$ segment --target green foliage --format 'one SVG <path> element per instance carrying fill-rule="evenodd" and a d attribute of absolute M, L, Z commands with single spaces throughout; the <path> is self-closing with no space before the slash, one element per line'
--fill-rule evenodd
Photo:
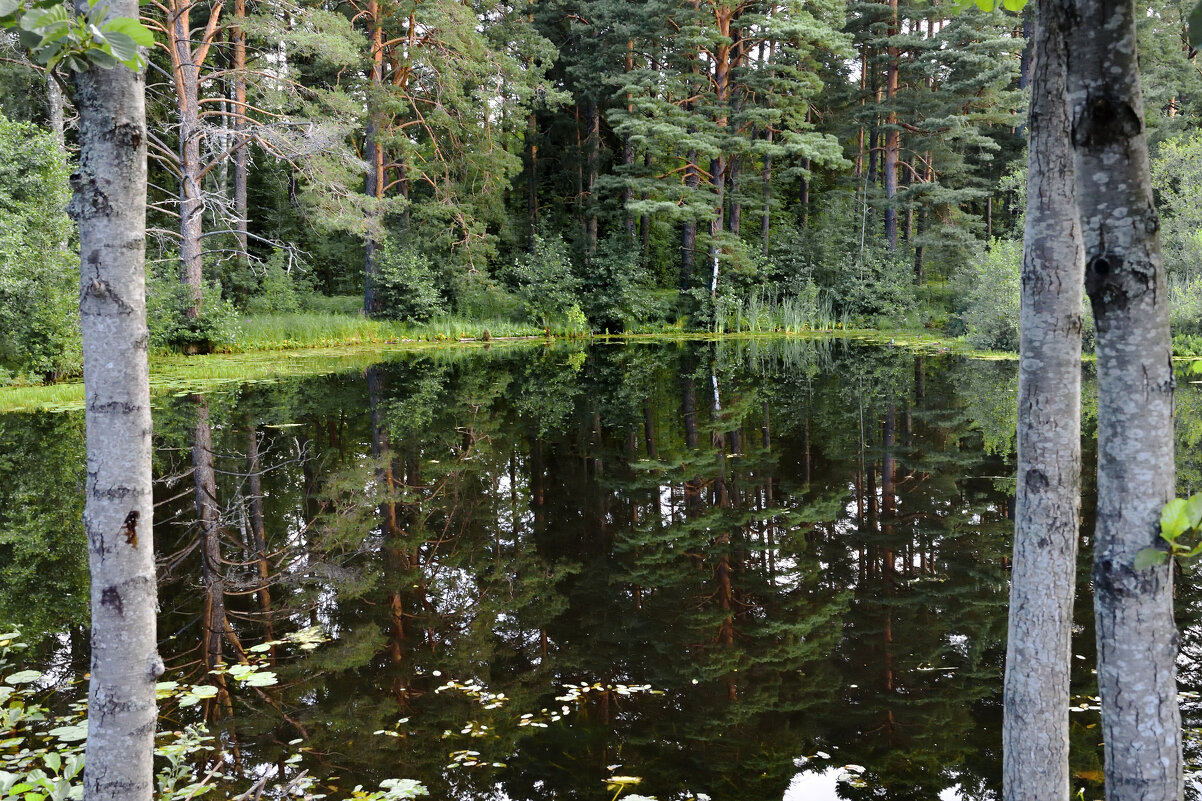
<path fill-rule="evenodd" d="M 1187 498 L 1175 498 L 1166 504 L 1162 511 L 1160 522 L 1160 536 L 1168 545 L 1168 551 L 1157 548 L 1145 548 L 1137 553 L 1134 565 L 1137 570 L 1143 569 L 1166 562 L 1171 557 L 1184 563 L 1192 560 L 1202 554 L 1202 494 L 1196 494 Z"/>
<path fill-rule="evenodd" d="M 187 352 L 212 352 L 227 348 L 238 339 L 240 332 L 239 317 L 236 309 L 230 301 L 222 298 L 220 284 L 207 283 L 203 292 L 205 299 L 200 315 L 193 317 L 187 313 L 192 304 L 191 290 L 176 279 L 172 272 L 149 271 L 147 283 L 147 318 L 151 349 Z"/>
<path fill-rule="evenodd" d="M 1192 275 L 1170 277 L 1168 281 L 1170 325 L 1174 334 L 1191 335 L 1202 335 L 1202 273 Z"/>
<path fill-rule="evenodd" d="M 884 329 L 916 324 L 918 302 L 911 274 L 911 267 L 900 254 L 868 251 L 858 263 L 849 259 L 845 261 L 838 275 L 833 291 L 836 302 L 836 313 L 848 317 L 854 325 Z"/>
<path fill-rule="evenodd" d="M 1023 244 L 1020 240 L 994 239 L 986 250 L 970 261 L 958 277 L 964 327 L 969 341 L 974 347 L 1003 350 L 1017 351 L 1019 344 L 1019 322 Z"/>
<path fill-rule="evenodd" d="M 435 274 L 426 255 L 389 237 L 384 242 L 375 279 L 382 317 L 408 322 L 423 323 L 446 312 L 445 304 L 435 282 Z"/>
<path fill-rule="evenodd" d="M 110 9 L 109 4 L 101 0 L 88 0 L 86 9 L 75 15 L 69 14 L 66 5 L 56 0 L 38 0 L 19 17 L 14 13 L 25 7 L 21 0 L 0 0 L 0 26 L 16 29 L 22 46 L 29 49 L 38 63 L 52 70 L 60 63 L 75 72 L 83 72 L 92 64 L 104 68 L 112 68 L 120 64 L 136 71 L 141 70 L 145 63 L 138 49 L 154 45 L 153 34 L 136 19 L 121 17 L 107 19 Z"/>
<path fill-rule="evenodd" d="M 279 314 L 294 313 L 300 311 L 302 291 L 289 268 L 288 254 L 284 250 L 276 248 L 261 267 L 261 271 L 257 278 L 257 291 L 245 300 L 245 311 L 254 314 Z"/>
<path fill-rule="evenodd" d="M 548 238 L 536 235 L 533 252 L 520 255 L 508 272 L 508 280 L 523 302 L 525 312 L 529 319 L 549 327 L 552 323 L 587 324 L 580 306 L 580 280 L 576 277 L 566 244 L 559 235 Z"/>
<path fill-rule="evenodd" d="M 1160 239 L 1165 269 L 1174 279 L 1187 280 L 1202 275 L 1202 202 L 1196 189 L 1202 181 L 1202 134 L 1195 134 L 1187 137 L 1183 136 L 1161 142 L 1151 167 L 1151 177 L 1161 215 Z"/>
<path fill-rule="evenodd" d="M 52 379 L 78 374 L 82 366 L 78 311 L 78 256 L 71 244 L 72 225 L 64 210 L 69 196 L 66 166 L 53 137 L 28 124 L 11 122 L 0 116 L 0 369 Z"/>
<path fill-rule="evenodd" d="M 17 630 L 0 631 L 0 797 L 17 801 L 65 801 L 83 798 L 83 773 L 87 733 L 86 704 L 74 698 L 74 687 L 61 692 L 45 689 L 52 679 L 38 670 L 21 670 L 21 655 L 28 647 Z M 179 727 L 174 730 L 161 731 L 156 738 L 156 798 L 160 801 L 184 801 L 220 789 L 238 792 L 239 777 L 208 769 L 206 764 L 215 742 L 202 722 Z M 223 689 L 260 688 L 276 684 L 275 673 L 265 669 L 264 653 L 276 645 L 294 645 L 306 651 L 325 639 L 318 630 L 305 629 L 251 648 L 249 663 L 220 667 L 212 672 L 215 684 L 188 684 L 169 680 L 155 685 L 160 706 L 176 707 L 176 718 L 186 709 L 216 698 Z M 296 753 L 283 762 L 291 776 L 280 769 L 272 779 L 251 789 L 272 797 L 298 795 L 306 797 L 319 785 L 316 778 L 295 770 L 301 754 Z M 424 786 L 411 780 L 388 779 L 380 783 L 381 790 L 366 791 L 356 786 L 346 798 L 361 801 L 401 801 L 429 794 Z"/>
<path fill-rule="evenodd" d="M 619 331 L 633 329 L 650 320 L 663 317 L 666 310 L 653 293 L 650 276 L 640 262 L 636 245 L 622 233 L 601 240 L 589 264 L 583 283 L 584 310 L 595 329 Z"/>

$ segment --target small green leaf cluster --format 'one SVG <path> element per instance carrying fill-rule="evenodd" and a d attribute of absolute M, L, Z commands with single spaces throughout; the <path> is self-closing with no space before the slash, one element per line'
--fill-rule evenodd
<path fill-rule="evenodd" d="M 134 18 L 118 17 L 109 19 L 110 5 L 103 0 L 89 0 L 85 13 L 73 16 L 69 14 L 65 5 L 58 0 L 36 0 L 28 10 L 18 14 L 26 5 L 20 0 L 0 0 L 0 25 L 17 30 L 21 45 L 29 50 L 37 62 L 51 69 L 61 64 L 75 72 L 83 72 L 92 64 L 106 69 L 121 64 L 135 71 L 142 69 L 145 63 L 138 48 L 153 46 L 153 34 Z"/>
<path fill-rule="evenodd" d="M 1165 563 L 1170 556 L 1184 562 L 1194 559 L 1202 554 L 1202 493 L 1191 496 L 1187 499 L 1176 498 L 1168 502 L 1162 511 L 1160 524 L 1161 532 L 1160 536 L 1170 546 L 1168 551 L 1158 548 L 1145 548 L 1137 553 L 1134 567 L 1138 570 Z"/>
<path fill-rule="evenodd" d="M 49 677 L 37 670 L 19 669 L 18 658 L 27 648 L 18 631 L 0 632 L 0 798 L 16 801 L 70 801 L 83 798 L 83 772 L 87 732 L 86 703 L 73 701 L 63 715 L 51 713 L 47 699 L 55 690 Z M 156 740 L 156 798 L 160 801 L 184 801 L 214 791 L 214 782 L 237 782 L 245 778 L 210 772 L 202 775 L 197 757 L 214 749 L 214 739 L 203 724 L 195 723 L 174 731 L 159 731 Z M 359 801 L 400 801 L 428 794 L 425 787 L 410 779 L 384 780 L 377 791 L 355 787 L 347 797 Z M 270 797 L 298 796 L 320 798 L 317 778 L 302 772 L 291 778 L 279 774 L 273 785 L 258 788 Z M 182 708 L 216 695 L 219 689 L 210 685 L 183 685 L 177 682 L 164 682 L 155 686 L 159 700 L 175 699 Z M 275 675 L 252 660 L 252 664 L 241 664 L 214 670 L 246 686 L 263 687 L 276 683 Z M 249 649 L 253 654 L 264 654 L 274 646 L 287 644 L 309 651 L 327 638 L 316 626 Z M 288 743 L 298 749 L 284 762 L 292 768 L 301 760 L 300 739 Z"/>

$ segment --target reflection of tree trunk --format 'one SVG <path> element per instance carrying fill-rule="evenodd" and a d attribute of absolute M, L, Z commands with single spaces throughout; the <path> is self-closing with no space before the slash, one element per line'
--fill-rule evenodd
<path fill-rule="evenodd" d="M 649 401 L 644 404 L 643 412 L 644 422 L 644 435 L 646 443 L 646 450 L 648 458 L 653 460 L 657 458 L 657 452 L 655 440 L 655 429 L 654 418 L 650 402 Z"/>
<path fill-rule="evenodd" d="M 224 662 L 223 645 L 227 639 L 240 661 L 245 661 L 245 654 L 229 619 L 225 603 L 224 560 L 221 553 L 221 515 L 218 502 L 208 403 L 204 397 L 193 395 L 189 399 L 196 409 L 191 453 L 202 570 L 203 605 L 201 623 L 201 653 L 206 670 L 212 670 Z M 220 709 L 229 715 L 233 711 L 223 675 L 215 675 L 212 679 L 219 689 L 215 707 L 210 708 L 210 714 Z"/>
<path fill-rule="evenodd" d="M 395 497 L 396 487 L 390 438 L 383 406 L 383 381 L 379 367 L 370 367 L 367 372 L 371 421 L 371 440 L 373 457 L 376 462 L 376 480 L 383 498 L 379 508 L 384 544 L 384 568 L 388 586 L 392 588 L 387 600 L 390 622 L 389 653 L 393 663 L 398 664 L 403 661 L 406 633 L 404 623 L 404 598 L 401 588 L 402 583 L 408 580 L 405 574 L 410 562 L 399 540 L 404 534 L 399 527 Z M 396 692 L 403 692 L 403 688 L 397 686 Z"/>
<path fill-rule="evenodd" d="M 729 530 L 725 529 L 719 533 L 715 543 L 718 559 L 715 569 L 716 593 L 719 605 L 724 613 L 717 640 L 725 648 L 733 648 L 734 638 L 732 564 L 731 556 L 732 544 Z M 728 482 L 726 452 L 727 436 L 716 426 L 712 438 L 712 445 L 716 454 L 716 470 L 713 483 L 716 505 L 721 509 L 727 509 L 732 504 Z M 711 374 L 712 386 L 711 417 L 715 424 L 723 417 L 718 383 L 716 374 Z M 737 699 L 737 687 L 733 676 L 728 675 L 726 681 L 728 697 L 732 702 Z"/>
<path fill-rule="evenodd" d="M 893 450 L 895 444 L 896 406 L 890 402 L 887 406 L 886 418 L 883 427 L 882 490 L 881 506 L 882 512 L 882 531 L 887 535 L 886 542 L 885 567 L 887 575 L 893 575 L 895 568 L 895 556 L 893 538 L 894 529 L 893 525 L 894 507 L 895 475 L 896 465 Z"/>
<path fill-rule="evenodd" d="M 270 568 L 266 554 L 265 527 L 258 434 L 252 425 L 247 430 L 248 483 L 251 531 L 251 544 L 260 586 L 257 593 L 260 610 L 262 614 L 266 640 L 274 640 L 272 616 L 272 604 L 269 586 L 270 582 Z M 270 652 L 270 658 L 273 664 L 275 660 L 275 650 L 274 645 Z"/>
<path fill-rule="evenodd" d="M 191 400 L 196 409 L 191 454 L 195 493 L 195 500 L 202 561 L 202 584 L 204 596 L 204 607 L 202 623 L 202 652 L 206 667 L 211 670 L 222 661 L 224 633 L 227 621 L 224 599 L 223 563 L 220 542 L 220 512 L 217 502 L 217 493 L 207 399 L 200 396 L 192 396 Z"/>
<path fill-rule="evenodd" d="M 695 388 L 692 379 L 685 378 L 682 382 L 682 410 L 685 430 L 686 448 L 691 452 L 695 452 L 699 446 L 699 435 L 696 411 L 696 403 Z M 685 509 L 687 513 L 695 511 L 700 503 L 700 495 L 701 483 L 699 479 L 687 479 L 684 483 Z"/>

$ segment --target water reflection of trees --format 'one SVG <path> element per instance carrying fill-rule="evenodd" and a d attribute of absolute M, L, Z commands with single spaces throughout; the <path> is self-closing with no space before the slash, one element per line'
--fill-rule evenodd
<path fill-rule="evenodd" d="M 309 655 L 278 654 L 279 687 L 259 694 L 235 693 L 216 709 L 248 765 L 280 759 L 299 734 L 320 771 L 352 786 L 399 774 L 419 778 L 446 797 L 594 797 L 612 770 L 645 777 L 637 792 L 669 800 L 689 791 L 737 799 L 781 798 L 802 756 L 813 770 L 850 763 L 866 766 L 863 789 L 843 784 L 845 797 L 930 798 L 957 784 L 966 799 L 997 793 L 1009 527 L 1012 367 L 828 343 L 724 344 L 533 349 L 464 359 L 409 357 L 351 376 L 253 386 L 204 398 L 182 398 L 157 415 L 164 630 L 175 667 L 238 660 L 247 646 L 316 622 L 336 639 Z M 1074 729 L 1078 778 L 1085 782 L 1095 766 L 1095 737 L 1084 714 Z M 477 680 L 506 699 L 493 709 L 461 691 L 435 691 L 451 678 Z M 550 721 L 564 684 L 589 685 L 562 720 Z M 0 429 L 16 445 L 56 435 L 34 426 Z M 447 769 L 453 751 L 480 751 L 477 766 Z M 1089 656 L 1092 628 L 1085 603 L 1077 652 Z M 6 489 L 0 514 L 19 521 L 10 502 L 25 484 Z M 518 725 L 523 712 L 548 721 L 548 728 Z M 1092 694 L 1085 662 L 1073 688 Z M 662 696 L 627 690 L 649 684 Z"/>

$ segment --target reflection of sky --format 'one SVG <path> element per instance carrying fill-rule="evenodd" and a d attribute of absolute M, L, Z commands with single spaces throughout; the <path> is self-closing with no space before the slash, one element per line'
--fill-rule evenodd
<path fill-rule="evenodd" d="M 843 801 L 844 796 L 840 796 L 837 789 L 839 784 L 848 774 L 842 767 L 831 767 L 820 773 L 812 771 L 804 771 L 795 775 L 785 793 L 783 801 Z M 963 801 L 958 785 L 942 790 L 938 797 L 939 801 Z"/>

